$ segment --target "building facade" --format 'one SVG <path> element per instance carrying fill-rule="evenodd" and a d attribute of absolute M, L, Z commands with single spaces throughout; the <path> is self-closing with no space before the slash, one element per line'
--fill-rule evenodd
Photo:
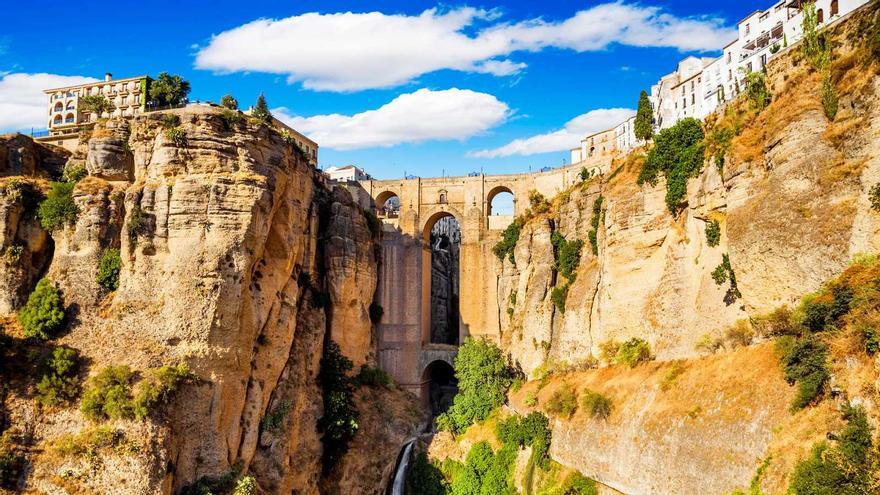
<path fill-rule="evenodd" d="M 363 181 L 372 179 L 372 177 L 359 167 L 352 165 L 348 165 L 340 167 L 330 167 L 324 171 L 331 181 L 338 182 Z"/>
<path fill-rule="evenodd" d="M 571 150 L 571 163 L 574 164 L 614 155 L 617 151 L 617 139 L 616 128 L 602 131 L 588 136 L 581 140 L 580 146 Z"/>
<path fill-rule="evenodd" d="M 101 118 L 129 117 L 142 113 L 145 108 L 150 77 L 142 76 L 117 80 L 112 80 L 112 75 L 108 73 L 102 81 L 67 87 L 44 90 L 48 98 L 47 128 L 50 137 L 57 138 L 77 133 L 83 124 L 93 123 Z M 100 115 L 84 110 L 82 103 L 83 97 L 102 95 L 109 101 L 111 108 Z"/>

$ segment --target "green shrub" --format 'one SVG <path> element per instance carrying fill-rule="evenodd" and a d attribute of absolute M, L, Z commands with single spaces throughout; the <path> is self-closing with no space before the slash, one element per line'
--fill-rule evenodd
<path fill-rule="evenodd" d="M 622 344 L 612 339 L 606 341 L 599 344 L 600 353 L 600 357 L 603 361 L 607 363 L 611 363 L 615 361 L 618 352 Z"/>
<path fill-rule="evenodd" d="M 777 348 L 784 371 L 786 380 L 791 384 L 797 383 L 798 391 L 792 405 L 793 411 L 805 408 L 823 394 L 824 388 L 830 377 L 827 365 L 828 347 L 814 336 L 808 336 L 804 338 L 783 337 L 777 343 Z"/>
<path fill-rule="evenodd" d="M 648 95 L 646 91 L 642 90 L 639 97 L 636 118 L 634 124 L 634 132 L 637 139 L 643 141 L 650 140 L 653 136 L 653 125 L 654 115 L 653 108 Z"/>
<path fill-rule="evenodd" d="M 599 419 L 607 419 L 611 414 L 613 407 L 613 403 L 609 397 L 598 392 L 586 388 L 582 393 L 582 404 L 585 410 L 593 417 Z"/>
<path fill-rule="evenodd" d="M 555 267 L 558 271 L 570 281 L 574 281 L 576 277 L 576 270 L 579 265 L 581 252 L 583 245 L 583 240 L 567 241 L 564 236 L 557 231 L 554 231 L 551 236 L 551 242 L 555 249 L 556 260 Z"/>
<path fill-rule="evenodd" d="M 161 124 L 164 130 L 170 130 L 180 126 L 181 122 L 179 116 L 173 113 L 166 113 L 161 115 Z"/>
<path fill-rule="evenodd" d="M 64 435 L 53 443 L 52 448 L 57 454 L 63 457 L 72 457 L 90 459 L 94 459 L 100 449 L 113 448 L 117 451 L 123 448 L 137 452 L 141 447 L 133 442 L 126 442 L 124 431 L 107 426 L 98 427 L 88 427 L 73 435 Z"/>
<path fill-rule="evenodd" d="M 550 397 L 545 406 L 546 411 L 551 414 L 568 420 L 574 414 L 578 407 L 577 392 L 573 387 L 566 385 L 556 390 Z"/>
<path fill-rule="evenodd" d="M 278 405 L 264 416 L 262 424 L 262 430 L 271 432 L 277 434 L 286 431 L 286 425 L 287 419 L 292 408 L 291 402 L 283 399 Z"/>
<path fill-rule="evenodd" d="M 405 493 L 408 495 L 447 495 L 449 487 L 440 469 L 431 462 L 425 452 L 420 452 L 413 457 L 409 470 L 406 477 L 406 486 Z"/>
<path fill-rule="evenodd" d="M 551 440 L 551 432 L 548 418 L 543 414 L 537 411 L 531 413 L 524 417 L 513 415 L 499 422 L 496 426 L 496 437 L 506 446 L 512 446 L 516 448 L 531 446 L 533 450 L 533 458 L 541 468 L 548 467 L 550 459 L 548 452 Z"/>
<path fill-rule="evenodd" d="M 89 420 L 96 421 L 104 419 L 131 419 L 134 415 L 132 406 L 131 389 L 132 372 L 128 366 L 107 366 L 96 375 L 88 380 L 81 404 L 81 411 Z"/>
<path fill-rule="evenodd" d="M 706 223 L 705 229 L 705 233 L 707 241 L 707 245 L 711 247 L 715 247 L 719 246 L 721 233 L 720 230 L 720 226 L 719 221 L 713 220 Z"/>
<path fill-rule="evenodd" d="M 373 324 L 379 324 L 381 321 L 384 314 L 384 309 L 381 305 L 376 302 L 372 302 L 369 308 L 369 315 L 370 319 Z"/>
<path fill-rule="evenodd" d="M 499 260 L 503 261 L 505 257 L 508 257 L 511 263 L 515 263 L 514 250 L 520 236 L 522 225 L 522 223 L 518 218 L 503 231 L 501 240 L 493 246 L 492 250 Z"/>
<path fill-rule="evenodd" d="M 551 206 L 545 196 L 536 190 L 530 190 L 528 193 L 528 198 L 531 210 L 533 214 L 541 214 L 545 213 L 549 211 Z"/>
<path fill-rule="evenodd" d="M 655 137 L 655 145 L 649 152 L 638 178 L 638 185 L 646 183 L 656 185 L 662 172 L 666 179 L 666 204 L 668 209 L 673 215 L 677 215 L 683 208 L 683 204 L 686 197 L 688 179 L 697 175 L 702 168 L 704 157 L 704 135 L 700 121 L 692 118 L 687 118 L 681 120 L 672 127 L 663 130 Z"/>
<path fill-rule="evenodd" d="M 880 335 L 874 327 L 869 325 L 863 325 L 859 328 L 864 344 L 865 352 L 869 355 L 874 356 L 880 349 Z"/>
<path fill-rule="evenodd" d="M 560 495 L 598 495 L 598 487 L 595 481 L 584 476 L 579 472 L 575 472 L 567 477 L 561 487 L 559 492 L 554 492 L 554 494 L 558 493 Z"/>
<path fill-rule="evenodd" d="M 799 330 L 793 321 L 792 311 L 786 306 L 780 306 L 768 314 L 757 316 L 752 319 L 752 324 L 758 335 L 767 338 L 798 334 Z"/>
<path fill-rule="evenodd" d="M 23 459 L 12 452 L 6 451 L 0 451 L 0 488 L 16 490 L 23 463 Z"/>
<path fill-rule="evenodd" d="M 257 485 L 254 476 L 247 475 L 243 476 L 236 481 L 235 486 L 233 490 L 233 495 L 257 495 Z"/>
<path fill-rule="evenodd" d="M 872 493 L 880 480 L 872 468 L 874 446 L 872 436 L 872 429 L 863 408 L 846 407 L 845 416 L 848 424 L 839 436 L 837 445 L 832 447 L 824 441 L 814 446 L 811 456 L 797 464 L 791 477 L 789 492 L 794 495 L 860 495 Z"/>
<path fill-rule="evenodd" d="M 557 309 L 563 314 L 565 313 L 565 306 L 568 294 L 569 286 L 568 282 L 564 284 L 554 287 L 551 292 L 551 300 Z"/>
<path fill-rule="evenodd" d="M 24 253 L 24 247 L 19 245 L 12 245 L 7 247 L 3 252 L 2 258 L 3 262 L 6 266 L 15 266 L 20 262 L 22 254 Z"/>
<path fill-rule="evenodd" d="M 190 83 L 178 75 L 169 74 L 161 71 L 155 79 L 151 81 L 148 88 L 149 100 L 160 106 L 176 105 L 184 102 L 191 89 Z"/>
<path fill-rule="evenodd" d="M 273 117 L 268 107 L 266 99 L 262 92 L 259 96 L 251 113 L 251 116 L 260 122 L 267 124 L 271 124 Z"/>
<path fill-rule="evenodd" d="M 880 183 L 875 183 L 871 188 L 869 192 L 869 199 L 871 204 L 871 208 L 875 211 L 880 212 Z"/>
<path fill-rule="evenodd" d="M 728 254 L 724 254 L 722 258 L 722 263 L 717 266 L 713 271 L 711 275 L 717 286 L 729 281 L 729 287 L 724 296 L 724 300 L 727 305 L 730 305 L 742 296 L 739 290 L 735 275 Z"/>
<path fill-rule="evenodd" d="M 223 130 L 227 132 L 234 130 L 238 124 L 242 122 L 244 118 L 242 114 L 236 110 L 227 108 L 225 108 L 221 111 L 220 116 Z"/>
<path fill-rule="evenodd" d="M 67 165 L 63 171 L 62 180 L 64 182 L 78 182 L 84 178 L 88 175 L 85 165 Z"/>
<path fill-rule="evenodd" d="M 375 387 L 381 387 L 388 388 L 392 385 L 393 381 L 390 375 L 382 369 L 365 364 L 362 365 L 356 378 L 357 383 L 364 386 Z"/>
<path fill-rule="evenodd" d="M 819 332 L 834 329 L 841 318 L 849 312 L 854 293 L 851 288 L 845 285 L 832 285 L 818 294 L 812 294 L 804 297 L 798 310 L 797 317 L 801 325 L 813 332 Z"/>
<path fill-rule="evenodd" d="M 579 179 L 583 182 L 585 182 L 593 177 L 594 173 L 594 171 L 593 170 L 589 170 L 585 167 L 584 167 L 580 170 L 579 175 Z"/>
<path fill-rule="evenodd" d="M 516 452 L 512 447 L 506 446 L 494 453 L 487 442 L 479 442 L 473 446 L 467 456 L 465 464 L 460 468 L 454 477 L 450 488 L 452 495 L 512 495 L 516 493 L 513 486 L 512 477 L 513 466 L 516 456 Z"/>
<path fill-rule="evenodd" d="M 330 471 L 347 451 L 350 442 L 354 437 L 358 429 L 359 414 L 354 404 L 352 379 L 349 375 L 353 367 L 353 363 L 343 355 L 338 345 L 331 340 L 326 346 L 321 361 L 318 379 L 321 386 L 324 409 L 324 414 L 318 421 L 318 431 L 323 434 L 321 440 L 324 447 L 322 458 L 322 463 L 325 473 Z"/>
<path fill-rule="evenodd" d="M 600 194 L 594 201 L 592 210 L 591 229 L 588 234 L 588 238 L 594 255 L 598 256 L 598 232 L 603 212 L 602 209 L 603 196 Z"/>
<path fill-rule="evenodd" d="M 746 74 L 745 81 L 745 92 L 754 110 L 761 111 L 770 103 L 772 97 L 766 85 L 766 75 L 762 72 L 752 72 Z"/>
<path fill-rule="evenodd" d="M 220 101 L 220 105 L 229 110 L 237 111 L 239 107 L 238 100 L 230 94 L 227 94 L 222 97 Z"/>
<path fill-rule="evenodd" d="M 706 154 L 713 159 L 719 172 L 723 172 L 726 157 L 730 150 L 732 145 L 732 141 L 735 134 L 735 130 L 726 126 L 722 127 L 716 126 L 706 135 L 705 140 Z"/>
<path fill-rule="evenodd" d="M 178 147 L 186 147 L 188 142 L 185 130 L 181 126 L 165 129 L 165 135 L 166 139 Z"/>
<path fill-rule="evenodd" d="M 146 233 L 147 223 L 147 218 L 146 214 L 140 206 L 139 204 L 135 204 L 131 210 L 131 211 L 127 225 L 127 231 L 130 241 L 136 242 L 138 236 Z"/>
<path fill-rule="evenodd" d="M 461 347 L 455 359 L 455 374 L 458 381 L 459 393 L 455 396 L 452 407 L 438 418 L 437 423 L 439 427 L 459 433 L 475 422 L 484 420 L 496 408 L 505 403 L 507 391 L 513 381 L 513 375 L 501 350 L 494 344 L 486 340 L 468 338 Z"/>
<path fill-rule="evenodd" d="M 18 314 L 18 319 L 23 328 L 25 337 L 46 340 L 51 338 L 61 329 L 65 314 L 61 292 L 49 279 L 43 278 L 37 284 L 34 290 L 29 296 L 27 302 Z"/>
<path fill-rule="evenodd" d="M 100 259 L 97 280 L 99 285 L 108 291 L 114 291 L 118 289 L 119 283 L 119 275 L 122 263 L 119 250 L 111 248 L 104 251 Z"/>
<path fill-rule="evenodd" d="M 651 354 L 650 345 L 644 340 L 637 338 L 633 338 L 620 345 L 615 357 L 615 362 L 619 364 L 625 364 L 632 368 L 636 367 L 640 363 L 648 361 L 652 359 Z"/>
<path fill-rule="evenodd" d="M 54 231 L 64 226 L 75 222 L 79 214 L 79 210 L 73 198 L 73 192 L 76 182 L 52 182 L 50 191 L 46 199 L 39 205 L 38 214 L 42 227 L 49 231 Z"/>
<path fill-rule="evenodd" d="M 103 113 L 108 112 L 113 110 L 113 104 L 103 94 L 97 94 L 93 95 L 86 95 L 80 98 L 79 102 L 80 110 L 85 113 L 94 113 L 99 118 L 101 118 Z"/>
<path fill-rule="evenodd" d="M 81 358 L 76 350 L 59 346 L 53 350 L 52 354 L 47 360 L 44 366 L 45 370 L 37 384 L 37 401 L 44 405 L 55 406 L 72 401 L 76 398 L 79 392 L 79 382 L 77 374 Z"/>
<path fill-rule="evenodd" d="M 145 419 L 156 407 L 169 402 L 180 386 L 184 383 L 193 381 L 195 377 L 184 362 L 173 366 L 166 365 L 148 372 L 146 378 L 139 383 L 132 406 L 135 419 Z"/>
<path fill-rule="evenodd" d="M 537 393 L 535 390 L 531 390 L 526 393 L 523 401 L 525 406 L 530 407 L 535 407 L 538 403 Z"/>

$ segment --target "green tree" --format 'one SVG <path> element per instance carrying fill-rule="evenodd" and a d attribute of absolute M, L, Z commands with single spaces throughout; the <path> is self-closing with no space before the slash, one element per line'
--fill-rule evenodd
<path fill-rule="evenodd" d="M 191 90 L 190 83 L 178 75 L 171 75 L 165 72 L 161 72 L 158 76 L 155 81 L 152 81 L 149 87 L 149 96 L 150 100 L 154 105 L 159 106 L 177 105 L 184 102 Z"/>
<path fill-rule="evenodd" d="M 131 393 L 131 381 L 134 375 L 128 366 L 107 366 L 95 376 L 89 379 L 82 399 L 81 410 L 86 417 L 94 422 L 107 418 L 112 419 L 132 419 L 134 415 Z"/>
<path fill-rule="evenodd" d="M 262 92 L 259 96 L 253 109 L 251 115 L 255 118 L 261 122 L 268 124 L 272 122 L 273 117 L 268 107 L 265 96 Z"/>
<path fill-rule="evenodd" d="M 231 110 L 238 110 L 239 106 L 237 99 L 229 94 L 225 94 L 221 99 L 221 106 Z"/>
<path fill-rule="evenodd" d="M 96 95 L 89 95 L 85 96 L 80 99 L 80 110 L 87 113 L 93 113 L 100 117 L 103 113 L 112 111 L 113 107 L 112 103 L 103 95 L 98 94 Z"/>
<path fill-rule="evenodd" d="M 17 316 L 22 326 L 26 337 L 47 340 L 53 336 L 61 327 L 64 317 L 64 309 L 61 291 L 47 278 L 42 278 L 37 284 L 35 289 L 30 295 L 27 302 Z"/>
<path fill-rule="evenodd" d="M 349 442 L 353 439 L 358 429 L 359 414 L 354 404 L 352 379 L 349 375 L 353 367 L 353 363 L 344 355 L 336 342 L 330 341 L 326 347 L 321 361 L 318 379 L 321 384 L 324 408 L 324 414 L 318 421 L 318 431 L 323 433 L 321 441 L 324 447 L 322 461 L 325 472 L 329 472 L 347 450 Z"/>
<path fill-rule="evenodd" d="M 653 136 L 653 109 L 647 93 L 644 89 L 640 94 L 634 128 L 634 132 L 637 139 L 644 141 L 650 140 Z"/>
<path fill-rule="evenodd" d="M 62 347 L 54 348 L 52 355 L 47 360 L 45 366 L 46 370 L 37 385 L 37 399 L 42 405 L 55 406 L 73 400 L 79 392 L 79 382 L 77 378 L 77 371 L 80 361 L 78 352 L 73 349 Z"/>
<path fill-rule="evenodd" d="M 476 421 L 480 421 L 488 417 L 491 411 L 505 402 L 507 391 L 512 382 L 512 373 L 502 352 L 496 345 L 483 339 L 474 339 L 468 338 L 460 348 L 455 360 L 455 374 L 458 379 L 459 390 L 450 409 L 438 418 L 438 426 L 457 432 L 461 431 Z"/>

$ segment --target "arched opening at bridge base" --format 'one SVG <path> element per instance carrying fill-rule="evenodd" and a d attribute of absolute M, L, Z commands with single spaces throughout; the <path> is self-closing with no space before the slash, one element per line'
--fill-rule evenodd
<path fill-rule="evenodd" d="M 422 255 L 430 257 L 429 268 L 424 274 L 427 279 L 427 298 L 428 318 L 424 323 L 428 329 L 427 343 L 434 344 L 459 345 L 460 321 L 459 303 L 460 285 L 460 264 L 461 228 L 457 218 L 445 212 L 436 215 L 426 224 L 424 241 L 427 249 Z"/>
<path fill-rule="evenodd" d="M 454 398 L 458 391 L 458 381 L 455 376 L 453 367 L 445 361 L 441 360 L 436 360 L 431 363 L 425 368 L 422 378 L 422 396 L 431 412 L 432 416 L 436 416 L 446 411 L 452 404 Z"/>

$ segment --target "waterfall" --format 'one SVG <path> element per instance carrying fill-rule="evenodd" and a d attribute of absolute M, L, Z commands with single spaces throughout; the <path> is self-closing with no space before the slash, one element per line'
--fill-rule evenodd
<path fill-rule="evenodd" d="M 390 488 L 389 495 L 404 495 L 405 491 L 406 474 L 416 440 L 417 439 L 412 439 L 404 446 L 395 471 Z"/>

